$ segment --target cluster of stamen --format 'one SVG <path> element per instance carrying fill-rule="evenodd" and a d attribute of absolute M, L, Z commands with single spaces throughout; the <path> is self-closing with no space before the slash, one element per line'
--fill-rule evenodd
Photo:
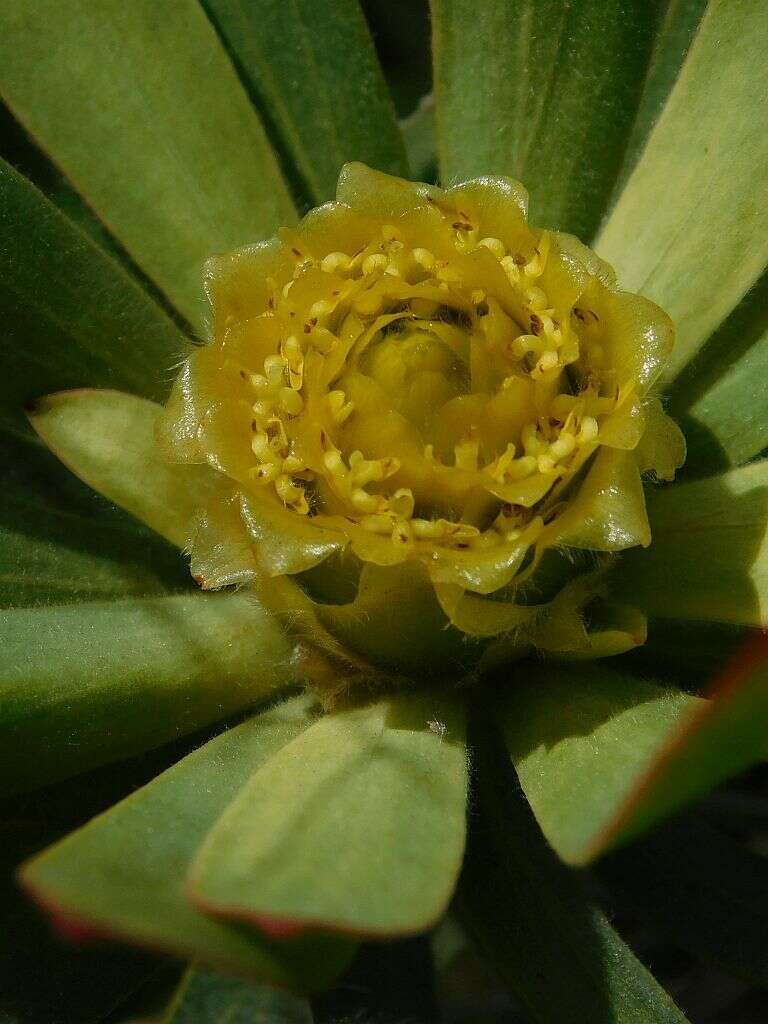
<path fill-rule="evenodd" d="M 400 544 L 422 542 L 453 547 L 485 547 L 540 529 L 560 504 L 558 495 L 599 444 L 601 421 L 622 399 L 603 370 L 599 317 L 590 309 L 558 308 L 542 282 L 551 249 L 548 232 L 536 233 L 531 252 L 511 252 L 499 238 L 481 235 L 471 217 L 460 211 L 440 211 L 452 243 L 452 254 L 410 244 L 397 224 L 385 224 L 368 245 L 353 253 L 336 251 L 313 257 L 300 241 L 289 247 L 296 264 L 291 279 L 271 282 L 272 293 L 262 318 L 279 324 L 280 341 L 258 370 L 241 368 L 252 410 L 252 482 L 273 488 L 281 503 L 301 516 L 341 519 Z M 382 393 L 390 400 L 389 412 L 408 424 L 407 438 L 418 437 L 420 451 L 365 452 L 356 442 L 355 418 L 380 415 Z M 503 289 L 466 284 L 462 260 L 490 255 L 503 271 Z M 479 396 L 496 408 L 496 432 L 490 441 L 480 416 L 460 404 L 468 396 Z M 372 412 L 359 404 L 349 390 L 367 380 L 379 403 Z M 518 393 L 524 395 L 531 413 L 521 425 L 510 411 Z M 428 500 L 413 479 L 431 479 L 438 499 Z"/>

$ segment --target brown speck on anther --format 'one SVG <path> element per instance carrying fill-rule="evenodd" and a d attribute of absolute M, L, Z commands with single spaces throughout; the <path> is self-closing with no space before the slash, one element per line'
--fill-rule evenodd
<path fill-rule="evenodd" d="M 244 369 L 240 369 L 239 373 L 240 377 L 244 380 L 248 380 L 248 375 L 246 371 Z"/>
<path fill-rule="evenodd" d="M 251 421 L 251 430 L 255 433 L 258 429 L 258 425 L 256 420 L 255 419 Z"/>
<path fill-rule="evenodd" d="M 489 313 L 489 306 L 487 302 L 484 301 L 479 303 L 476 308 L 476 312 L 478 317 L 486 317 Z"/>
<path fill-rule="evenodd" d="M 543 325 L 541 320 L 537 314 L 533 313 L 530 316 L 530 327 L 531 333 L 538 336 L 540 334 Z"/>
<path fill-rule="evenodd" d="M 303 332 L 306 334 L 310 334 L 312 329 L 312 325 L 310 322 L 306 322 L 303 327 Z"/>
<path fill-rule="evenodd" d="M 518 254 L 513 255 L 513 261 L 516 266 L 520 267 L 525 266 L 527 261 L 524 255 Z"/>
<path fill-rule="evenodd" d="M 291 252 L 298 258 L 302 258 L 303 256 L 302 252 L 298 249 L 296 247 L 292 247 Z"/>

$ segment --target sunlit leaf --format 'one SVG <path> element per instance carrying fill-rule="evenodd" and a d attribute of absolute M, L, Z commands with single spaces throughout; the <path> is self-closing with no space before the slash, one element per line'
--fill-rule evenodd
<path fill-rule="evenodd" d="M 653 542 L 641 558 L 633 551 L 625 554 L 613 581 L 618 593 L 630 591 L 634 600 L 652 616 L 680 619 L 707 620 L 759 626 L 768 622 L 768 461 L 761 461 L 709 478 L 651 492 L 647 495 Z"/>
<path fill-rule="evenodd" d="M 257 765 L 271 757 L 305 729 L 313 717 L 312 702 L 300 697 L 252 719 L 209 742 L 120 803 L 29 862 L 22 871 L 22 883 L 60 925 L 77 934 L 121 938 L 185 956 L 268 983 L 300 989 L 324 984 L 335 976 L 349 957 L 350 947 L 337 939 L 309 938 L 272 944 L 247 929 L 234 928 L 199 913 L 185 897 L 185 872 L 205 834 L 244 785 Z"/>
<path fill-rule="evenodd" d="M 186 972 L 162 1024 L 258 1024 L 312 1024 L 313 1018 L 309 1004 L 304 1000 L 283 991 L 261 985 L 253 984 L 198 968 L 192 967 Z"/>
<path fill-rule="evenodd" d="M 577 3 L 494 0 L 479 6 L 471 0 L 432 0 L 439 150 L 442 180 L 448 182 L 486 174 L 506 174 L 522 180 L 531 193 L 533 223 L 571 231 L 588 240 L 596 230 L 614 185 L 632 126 L 662 4 L 652 0 L 623 0 L 619 6 L 593 0 Z"/>
<path fill-rule="evenodd" d="M 494 735 L 485 727 L 475 732 L 473 749 L 477 781 L 474 812 L 471 818 L 467 854 L 459 886 L 457 904 L 460 919 L 485 958 L 521 1002 L 529 1019 L 537 1024 L 665 1024 L 685 1024 L 685 1017 L 616 933 L 601 910 L 588 900 L 579 878 L 566 869 L 547 846 Z"/>
<path fill-rule="evenodd" d="M 676 379 L 670 397 L 669 411 L 684 426 L 688 448 L 685 470 L 686 475 L 708 475 L 715 471 L 744 463 L 768 447 L 768 388 L 764 385 L 768 374 L 768 272 L 764 274 Z"/>
<path fill-rule="evenodd" d="M 257 701 L 293 678 L 289 646 L 275 622 L 249 593 L 214 595 L 182 593 L 173 595 L 0 610 L 0 792 L 22 790 L 145 750 L 197 729 Z"/>
<path fill-rule="evenodd" d="M 768 648 L 761 638 L 725 671 L 709 699 L 695 698 L 677 691 L 669 691 L 594 663 L 587 670 L 576 666 L 546 667 L 533 674 L 527 688 L 514 691 L 504 709 L 503 728 L 508 746 L 526 794 L 548 840 L 566 862 L 581 864 L 645 831 L 651 825 L 762 758 L 768 750 Z"/>
<path fill-rule="evenodd" d="M 263 927 L 320 925 L 357 934 L 383 935 L 423 931 L 438 919 L 450 898 L 460 866 L 464 843 L 467 774 L 461 707 L 430 691 L 416 695 L 398 695 L 362 708 L 340 710 L 324 717 L 258 770 L 209 835 L 193 866 L 191 880 L 195 900 L 205 909 L 228 918 L 253 922 Z"/>
<path fill-rule="evenodd" d="M 132 395 L 108 390 L 79 390 L 54 394 L 38 401 L 29 413 L 32 425 L 46 444 L 66 466 L 95 490 L 138 518 L 177 546 L 184 547 L 188 543 L 195 515 L 203 504 L 214 473 L 205 467 L 172 465 L 166 461 L 156 441 L 156 424 L 163 407 Z"/>
<path fill-rule="evenodd" d="M 529 674 L 526 684 L 515 686 L 503 701 L 500 718 L 505 740 L 527 797 L 547 839 L 562 858 L 570 863 L 583 863 L 595 837 L 615 815 L 617 809 L 685 714 L 702 702 L 697 698 L 612 671 L 597 662 L 586 666 L 577 665 L 541 666 Z"/>
<path fill-rule="evenodd" d="M 399 175 L 407 174 L 404 146 L 374 48 L 357 0 L 336 0 L 331 4 L 319 4 L 314 0 L 297 0 L 277 4 L 268 0 L 204 0 L 204 5 L 232 53 L 248 87 L 273 120 L 280 139 L 299 172 L 310 199 L 315 205 L 333 198 L 339 172 L 345 161 L 358 160 L 380 170 Z"/>
<path fill-rule="evenodd" d="M 270 235 L 279 225 L 294 220 L 294 208 L 261 125 L 214 30 L 196 0 L 134 0 L 130 3 L 44 0 L 31 5 L 5 0 L 0 4 L 3 32 L 0 38 L 0 91 L 19 119 L 58 164 L 138 264 L 196 327 L 202 327 L 205 307 L 200 283 L 202 262 L 213 252 L 232 249 Z"/>
<path fill-rule="evenodd" d="M 692 357 L 715 327 L 731 312 L 764 269 L 768 256 L 768 207 L 760 199 L 768 187 L 768 137 L 755 110 L 768 89 L 768 66 L 764 58 L 768 40 L 768 7 L 747 0 L 712 0 L 671 95 L 621 196 L 597 242 L 598 252 L 615 267 L 623 287 L 646 294 L 669 312 L 678 327 L 678 339 L 668 372 L 673 378 Z"/>

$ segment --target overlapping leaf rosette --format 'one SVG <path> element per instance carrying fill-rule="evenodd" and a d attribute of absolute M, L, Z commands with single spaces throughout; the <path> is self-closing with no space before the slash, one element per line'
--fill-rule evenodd
<path fill-rule="evenodd" d="M 214 318 L 213 340 L 186 360 L 161 425 L 162 444 L 172 460 L 212 465 L 219 473 L 188 536 L 194 576 L 205 589 L 248 583 L 321 658 L 307 659 L 316 686 L 338 688 L 356 677 L 468 675 L 496 661 L 535 649 L 557 657 L 596 657 L 620 653 L 645 640 L 643 613 L 609 599 L 605 579 L 615 553 L 651 542 L 641 478 L 671 479 L 684 458 L 684 440 L 652 391 L 673 347 L 674 327 L 664 312 L 644 297 L 621 291 L 611 268 L 571 235 L 532 228 L 527 222 L 527 193 L 510 178 L 481 178 L 443 190 L 348 164 L 340 177 L 336 201 L 320 207 L 272 241 L 211 259 L 205 275 Z"/>

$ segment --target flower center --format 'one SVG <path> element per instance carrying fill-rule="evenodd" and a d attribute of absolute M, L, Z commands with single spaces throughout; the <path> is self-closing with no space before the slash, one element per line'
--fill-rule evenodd
<path fill-rule="evenodd" d="M 454 547 L 486 547 L 525 536 L 529 543 L 562 506 L 562 493 L 598 447 L 602 422 L 630 398 L 635 385 L 618 381 L 605 361 L 598 313 L 574 304 L 567 287 L 558 287 L 558 270 L 549 266 L 549 233 L 530 234 L 513 250 L 496 237 L 483 237 L 470 215 L 435 203 L 395 224 L 376 225 L 355 252 L 333 251 L 317 258 L 285 231 L 283 241 L 293 260 L 292 274 L 284 282 L 273 278 L 266 311 L 246 323 L 253 343 L 239 350 L 253 353 L 254 364 L 240 370 L 252 409 L 252 482 L 272 488 L 282 503 L 296 513 L 333 526 L 341 519 L 400 544 L 423 541 Z M 431 248 L 418 243 L 428 218 Z"/>

